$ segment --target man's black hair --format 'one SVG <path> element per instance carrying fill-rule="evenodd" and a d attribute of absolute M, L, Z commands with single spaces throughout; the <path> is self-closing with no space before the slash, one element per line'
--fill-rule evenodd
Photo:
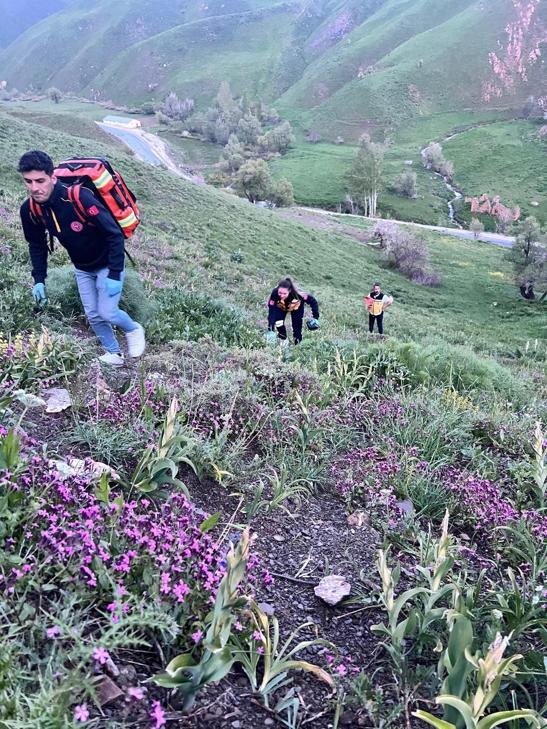
<path fill-rule="evenodd" d="M 54 170 L 54 164 L 50 156 L 45 152 L 37 150 L 31 150 L 23 155 L 19 160 L 18 171 L 21 173 L 29 172 L 34 170 L 43 172 L 52 177 Z"/>

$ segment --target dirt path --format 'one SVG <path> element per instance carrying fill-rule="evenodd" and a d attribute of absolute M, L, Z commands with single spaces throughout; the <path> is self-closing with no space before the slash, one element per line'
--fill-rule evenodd
<path fill-rule="evenodd" d="M 277 214 L 286 219 L 295 221 L 314 228 L 352 237 L 363 245 L 374 245 L 368 241 L 369 235 L 368 231 L 340 223 L 324 211 L 315 211 L 309 208 L 282 208 L 278 210 Z"/>

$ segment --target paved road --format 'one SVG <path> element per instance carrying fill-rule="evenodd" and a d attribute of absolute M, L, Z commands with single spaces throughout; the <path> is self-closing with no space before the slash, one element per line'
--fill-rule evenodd
<path fill-rule="evenodd" d="M 148 163 L 154 166 L 160 166 L 165 163 L 152 148 L 145 138 L 134 134 L 132 131 L 104 123 L 98 123 L 99 127 L 109 134 L 117 137 L 133 150 L 139 159 Z"/>
<path fill-rule="evenodd" d="M 400 225 L 408 225 L 468 240 L 475 240 L 474 234 L 469 230 L 439 226 L 433 226 L 416 223 L 409 221 L 403 221 L 394 219 L 376 218 L 366 218 L 366 220 L 391 222 Z M 483 232 L 478 235 L 477 239 L 484 242 L 500 246 L 506 248 L 511 248 L 515 242 L 515 238 L 511 236 L 507 236 L 495 233 Z M 316 208 L 300 208 L 307 211 L 327 215 L 333 217 L 340 221 L 347 217 L 363 220 L 363 216 L 349 214 L 345 215 L 322 209 Z"/>
<path fill-rule="evenodd" d="M 116 125 L 97 122 L 98 126 L 106 132 L 118 138 L 134 151 L 138 159 L 154 166 L 162 166 L 174 174 L 187 180 L 202 185 L 206 183 L 201 176 L 193 174 L 191 170 L 180 168 L 170 156 L 166 143 L 156 135 L 146 132 L 140 128 L 130 129 L 125 129 Z"/>

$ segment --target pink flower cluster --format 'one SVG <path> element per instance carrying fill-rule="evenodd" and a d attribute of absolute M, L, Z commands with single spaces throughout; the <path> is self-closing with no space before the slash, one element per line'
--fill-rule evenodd
<path fill-rule="evenodd" d="M 393 478 L 401 469 L 401 465 L 395 453 L 391 453 L 388 458 L 373 446 L 366 448 L 358 448 L 345 454 L 342 458 L 335 462 L 330 470 L 330 474 L 334 481 L 336 490 L 353 506 L 364 506 L 373 512 L 384 514 L 388 511 L 396 513 L 396 501 L 393 484 Z"/>
<path fill-rule="evenodd" d="M 84 477 L 64 477 L 46 460 L 29 450 L 26 461 L 15 476 L 0 472 L 4 484 L 8 489 L 32 492 L 36 509 L 33 519 L 1 547 L 14 553 L 22 542 L 32 546 L 24 566 L 13 570 L 0 586 L 12 592 L 25 587 L 28 576 L 43 578 L 61 570 L 86 590 L 100 592 L 103 585 L 115 590 L 115 601 L 107 605 L 115 620 L 125 612 L 123 597 L 126 593 L 146 594 L 198 615 L 210 604 L 225 573 L 224 553 L 211 536 L 200 531 L 199 526 L 205 515 L 194 507 L 181 493 L 174 492 L 163 502 L 157 503 L 147 498 L 106 505 L 96 498 L 94 484 Z"/>
<path fill-rule="evenodd" d="M 534 535 L 541 540 L 547 539 L 547 517 L 534 509 L 519 511 L 504 494 L 500 485 L 487 479 L 461 471 L 453 467 L 448 467 L 443 470 L 443 477 L 448 488 L 458 496 L 458 502 L 461 509 L 474 523 L 477 531 L 485 536 L 492 537 L 493 530 L 501 526 L 506 526 L 523 518 Z"/>
<path fill-rule="evenodd" d="M 147 379 L 142 384 L 131 387 L 123 393 L 111 393 L 108 400 L 99 413 L 100 417 L 114 424 L 133 418 L 147 408 L 154 417 L 159 417 L 166 411 L 167 403 L 158 390 L 158 384 L 156 380 Z"/>
<path fill-rule="evenodd" d="M 376 447 L 357 448 L 347 453 L 332 465 L 330 472 L 335 488 L 352 507 L 365 507 L 372 516 L 387 518 L 389 526 L 395 526 L 399 515 L 397 500 L 397 478 L 399 474 L 403 475 L 407 464 L 411 464 L 414 472 L 439 484 L 456 498 L 457 514 L 473 527 L 480 536 L 487 540 L 492 537 L 495 529 L 506 526 L 523 519 L 534 536 L 540 541 L 547 539 L 547 516 L 535 509 L 521 510 L 508 498 L 501 483 L 495 482 L 456 466 L 445 466 L 441 468 L 432 469 L 427 461 L 419 460 L 419 451 L 414 448 L 407 448 L 403 457 L 398 454 L 395 443 L 386 443 L 385 453 Z"/>

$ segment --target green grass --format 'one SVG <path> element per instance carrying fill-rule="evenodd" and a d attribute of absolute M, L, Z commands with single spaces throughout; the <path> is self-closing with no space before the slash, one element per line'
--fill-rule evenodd
<path fill-rule="evenodd" d="M 362 333 L 366 314 L 361 300 L 373 281 L 380 278 L 385 289 L 394 295 L 395 303 L 386 317 L 387 332 L 404 340 L 420 341 L 425 337 L 439 337 L 453 344 L 467 344 L 482 352 L 509 352 L 544 334 L 542 307 L 523 301 L 511 281 L 511 267 L 502 249 L 489 245 L 428 234 L 433 266 L 443 274 L 443 285 L 437 289 L 427 289 L 410 283 L 398 273 L 384 269 L 378 251 L 359 244 L 351 238 L 318 231 L 283 219 L 274 212 L 259 210 L 245 201 L 207 187 L 195 186 L 161 171 L 142 165 L 111 147 L 96 145 L 95 150 L 111 157 L 135 190 L 144 213 L 142 234 L 147 245 L 168 252 L 155 264 L 164 271 L 165 281 L 177 281 L 177 285 L 228 297 L 263 325 L 265 314 L 264 301 L 278 278 L 290 272 L 301 285 L 318 295 L 323 311 L 323 337 L 355 336 Z M 20 153 L 39 144 L 56 157 L 82 153 L 89 143 L 0 115 L 1 174 L 4 181 L 3 190 L 13 190 L 21 201 L 25 195 L 14 169 Z M 21 238 L 16 224 L 10 235 Z"/>
<path fill-rule="evenodd" d="M 510 0 L 498 0 L 495 14 L 487 5 L 468 0 L 441 3 L 436 0 L 391 0 L 354 7 L 350 2 L 323 3 L 317 16 L 299 14 L 293 6 L 271 0 L 234 0 L 228 4 L 218 0 L 205 4 L 195 0 L 151 3 L 141 0 L 114 4 L 101 0 L 90 9 L 77 3 L 25 31 L 10 47 L 0 52 L 0 67 L 10 68 L 9 83 L 22 88 L 44 89 L 51 85 L 72 90 L 125 102 L 159 101 L 171 90 L 195 97 L 202 106 L 208 104 L 222 80 L 229 80 L 235 90 L 275 103 L 283 116 L 319 132 L 332 141 L 340 134 L 355 142 L 363 130 L 392 132 L 407 122 L 440 111 L 450 112 L 460 108 L 484 109 L 481 93 L 482 83 L 489 78 L 488 52 L 496 48 L 515 10 Z M 530 73 L 531 84 L 518 86 L 514 97 L 500 101 L 503 106 L 520 104 L 528 95 L 542 91 L 542 73 Z M 350 32 L 339 33 L 339 24 L 346 10 L 352 17 Z M 50 54 L 52 46 L 59 52 Z"/>
<path fill-rule="evenodd" d="M 197 139 L 190 139 L 184 138 L 170 132 L 161 131 L 159 136 L 180 153 L 181 161 L 183 164 L 199 166 L 208 166 L 218 162 L 222 151 L 222 147 L 213 143 L 203 142 Z"/>
<path fill-rule="evenodd" d="M 420 152 L 430 141 L 441 141 L 447 159 L 453 161 L 456 169 L 455 182 L 466 194 L 475 195 L 487 192 L 492 195 L 499 194 L 504 202 L 521 205 L 523 216 L 533 214 L 542 222 L 547 220 L 547 179 L 544 162 L 547 143 L 538 137 L 538 123 L 506 118 L 510 112 L 465 112 L 436 114 L 416 120 L 396 131 L 386 152 L 384 169 L 386 185 L 379 199 L 379 212 L 382 216 L 434 225 L 449 225 L 447 202 L 452 196 L 440 179 L 422 167 Z M 300 204 L 334 209 L 345 198 L 344 175 L 356 154 L 357 146 L 350 144 L 336 145 L 322 142 L 315 144 L 306 143 L 299 132 L 296 145 L 284 156 L 270 163 L 274 174 L 287 177 L 293 184 L 296 201 Z M 418 199 L 412 200 L 394 194 L 389 188 L 403 170 L 412 170 L 418 175 Z M 541 204 L 537 207 L 529 205 L 534 199 Z M 443 140 L 452 135 L 457 135 L 447 141 Z M 405 161 L 413 161 L 409 167 Z"/>
<path fill-rule="evenodd" d="M 95 122 L 103 119 L 105 115 L 109 113 L 106 108 L 95 105 L 87 105 L 83 103 L 74 101 L 64 101 L 58 104 L 42 101 L 43 102 L 23 103 L 4 103 L 0 107 L 14 116 L 35 124 L 40 125 L 56 130 L 62 129 L 65 133 L 84 138 L 101 143 L 108 143 L 109 135 L 100 128 Z M 124 147 L 122 142 L 112 138 L 113 146 Z"/>
<path fill-rule="evenodd" d="M 300 204 L 333 209 L 345 199 L 346 193 L 344 177 L 358 151 L 355 145 L 337 145 L 322 143 L 314 144 L 300 142 L 283 157 L 272 162 L 271 166 L 275 176 L 288 178 L 294 186 L 295 200 Z M 423 169 L 419 161 L 419 152 L 409 157 L 403 156 L 400 149 L 394 147 L 387 150 L 384 166 L 386 184 L 379 200 L 379 213 L 383 216 L 429 224 L 449 224 L 447 201 L 451 196 L 438 177 Z M 389 185 L 394 183 L 400 173 L 410 168 L 418 174 L 418 198 L 414 200 L 403 198 L 390 191 Z M 405 165 L 405 159 L 412 159 L 413 163 L 411 167 Z"/>
<path fill-rule="evenodd" d="M 0 438 L 0 457 L 17 487 L 6 488 L 1 521 L 9 547 L 0 551 L 0 569 L 14 587 L 0 606 L 7 627 L 6 654 L 0 662 L 8 723 L 33 729 L 72 725 L 76 702 L 87 702 L 94 725 L 102 721 L 96 703 L 98 645 L 109 651 L 114 664 L 131 662 L 142 667 L 133 684 L 146 684 L 146 697 L 137 703 L 119 702 L 107 719 L 111 726 L 140 720 L 157 699 L 182 724 L 181 704 L 154 686 L 153 673 L 182 650 L 199 650 L 191 633 L 210 620 L 210 598 L 188 577 L 189 595 L 182 604 L 160 592 L 159 578 L 167 566 L 186 570 L 178 552 L 165 548 L 157 561 L 128 513 L 142 509 L 141 525 L 157 507 L 159 534 L 178 540 L 177 524 L 185 541 L 210 525 L 212 540 L 192 552 L 185 580 L 203 554 L 215 570 L 215 555 L 223 554 L 226 531 L 246 522 L 267 546 L 272 530 L 287 535 L 281 552 L 271 554 L 270 567 L 305 564 L 326 539 L 336 546 L 350 501 L 366 507 L 371 526 L 365 540 L 338 560 L 369 608 L 371 591 L 381 590 L 381 580 L 373 566 L 374 546 L 391 543 L 390 565 L 400 559 L 416 567 L 417 544 L 425 575 L 445 506 L 450 509 L 450 535 L 467 577 L 449 576 L 459 593 L 475 582 L 483 559 L 496 559 L 504 568 L 522 563 L 522 554 L 511 556 L 515 540 L 475 531 L 482 512 L 453 485 L 496 479 L 476 488 L 496 505 L 496 494 L 531 519 L 541 518 L 532 489 L 533 459 L 529 438 L 545 410 L 545 345 L 525 344 L 545 332 L 544 306 L 522 300 L 510 279 L 511 268 L 500 248 L 429 234 L 427 238 L 434 264 L 445 276 L 439 289 L 425 289 L 382 267 L 379 251 L 346 236 L 313 230 L 209 187 L 193 185 L 158 168 L 145 166 L 110 144 L 95 143 L 96 153 L 109 156 L 138 195 L 144 223 L 130 243 L 144 288 L 134 287 L 132 296 L 155 303 L 154 320 L 147 326 L 150 346 L 139 363 L 114 373 L 89 362 L 99 348 L 69 305 L 32 316 L 28 254 L 17 211 L 26 194 L 15 168 L 21 152 L 40 146 L 57 158 L 86 151 L 91 141 L 0 113 L 0 241 L 5 264 L 0 270 L 0 330 L 22 335 L 11 353 L 2 342 L 0 413 L 30 435 L 19 454 L 15 435 Z M 268 347 L 263 340 L 269 288 L 286 272 L 319 297 L 322 327 L 295 348 Z M 491 616 L 508 590 L 493 571 L 480 595 L 467 594 L 476 643 L 488 645 L 501 623 Z M 72 521 L 102 548 L 91 563 L 98 582 L 79 578 L 81 554 L 47 547 L 47 525 L 73 539 Z M 366 313 L 361 298 L 377 278 L 396 300 L 386 315 L 386 340 L 363 335 Z M 542 611 L 529 600 L 542 585 L 539 565 L 523 591 L 524 619 L 505 611 L 516 626 L 523 654 L 532 655 Z M 62 464 L 46 460 L 77 455 L 113 463 L 122 478 L 110 491 L 107 478 L 59 479 Z M 22 407 L 42 387 L 44 376 L 66 386 L 73 397 L 70 413 L 52 416 Z M 343 655 L 355 647 L 356 637 L 321 620 L 313 628 Z M 170 494 L 182 487 L 166 479 L 168 470 L 180 476 L 197 511 L 170 510 Z M 309 544 L 290 538 L 293 519 L 270 514 L 280 505 L 302 521 L 313 521 Z M 280 586 L 268 588 L 285 631 L 295 613 Z M 58 251 L 50 260 L 57 276 L 57 297 L 76 297 Z M 364 666 L 375 660 L 386 676 L 394 668 L 374 643 L 365 645 L 358 657 Z M 434 672 L 437 661 L 409 635 L 407 657 Z M 519 543 L 526 541 L 528 563 L 540 565 L 541 544 L 521 527 Z M 390 502 L 409 496 L 417 516 L 399 517 Z M 325 716 L 335 708 L 320 687 L 313 697 L 313 721 L 323 703 Z M 531 669 L 525 667 L 518 677 L 533 702 L 538 695 Z M 433 702 L 438 682 L 425 682 L 416 700 Z M 43 324 L 50 333 L 50 344 L 23 336 L 24 330 L 41 331 Z M 245 726 L 261 725 L 256 712 L 240 702 Z M 80 502 L 82 494 L 104 502 L 93 507 L 93 524 Z M 439 620 L 431 637 L 446 645 L 449 629 Z M 477 567 L 456 549 L 464 543 L 482 559 Z M 394 689 L 387 681 L 378 694 L 391 706 Z M 174 394 L 180 409 L 177 423 L 175 398 L 163 428 L 159 425 Z M 197 711 L 208 710 L 210 692 L 198 697 Z M 120 569 L 125 570 L 123 604 L 111 605 L 120 596 Z M 203 520 L 202 507 L 219 519 L 217 528 Z M 347 224 L 370 226 L 370 221 L 340 217 Z M 361 459 L 359 451 L 371 444 L 377 451 Z M 130 565 L 128 547 L 142 550 Z M 14 401 L 9 392 L 17 387 L 26 389 Z M 364 570 L 375 584 L 359 584 Z M 193 464 L 200 480 L 187 477 Z M 454 474 L 437 469 L 452 465 Z M 223 681 L 231 689 L 233 675 Z"/>
<path fill-rule="evenodd" d="M 454 162 L 456 171 L 455 182 L 469 195 L 479 195 L 485 192 L 491 196 L 500 195 L 503 203 L 521 206 L 522 216 L 534 215 L 543 223 L 547 223 L 547 171 L 545 163 L 547 151 L 547 141 L 539 139 L 538 131 L 540 123 L 522 121 L 500 122 L 476 128 L 459 134 L 444 145 L 445 155 Z M 532 201 L 538 202 L 540 206 L 531 206 Z"/>

